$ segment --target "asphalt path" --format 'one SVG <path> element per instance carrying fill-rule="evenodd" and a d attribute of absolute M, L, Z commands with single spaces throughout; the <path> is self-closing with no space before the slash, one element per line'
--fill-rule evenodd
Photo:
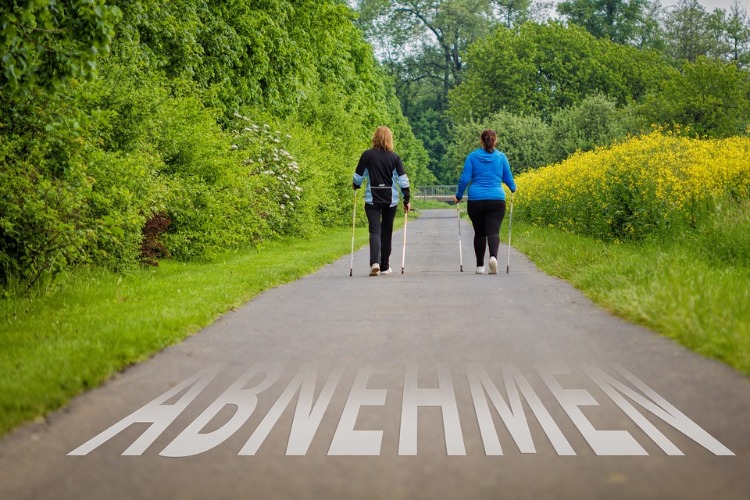
<path fill-rule="evenodd" d="M 9 499 L 397 498 L 555 498 L 750 499 L 750 379 L 722 364 L 702 357 L 649 330 L 628 323 L 599 308 L 566 283 L 543 274 L 521 254 L 512 249 L 509 274 L 505 274 L 507 247 L 502 244 L 499 275 L 476 275 L 469 223 L 462 223 L 464 273 L 459 271 L 459 240 L 455 210 L 426 211 L 408 224 L 405 272 L 400 274 L 403 231 L 395 233 L 391 276 L 368 277 L 367 247 L 354 254 L 354 276 L 349 277 L 349 255 L 302 279 L 268 291 L 187 340 L 122 373 L 43 421 L 24 426 L 0 440 L 0 498 Z"/>

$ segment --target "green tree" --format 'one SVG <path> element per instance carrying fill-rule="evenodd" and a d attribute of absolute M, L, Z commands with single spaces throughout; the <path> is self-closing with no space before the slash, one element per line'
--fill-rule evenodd
<path fill-rule="evenodd" d="M 620 107 L 632 100 L 638 100 L 659 81 L 659 75 L 665 65 L 658 54 L 614 43 L 605 39 L 597 39 L 579 26 L 567 26 L 557 23 L 542 25 L 527 22 L 517 32 L 502 28 L 497 29 L 493 35 L 472 45 L 467 54 L 468 69 L 464 83 L 454 89 L 451 94 L 451 115 L 456 122 L 480 120 L 499 110 L 506 110 L 514 114 L 541 116 L 547 123 L 558 110 L 580 103 L 588 94 L 601 93 L 615 100 Z"/>
<path fill-rule="evenodd" d="M 750 19 L 745 8 L 740 4 L 739 0 L 735 0 L 730 9 L 728 15 L 724 28 L 724 38 L 726 46 L 726 52 L 725 57 L 730 61 L 737 63 L 739 67 L 747 67 L 750 62 Z"/>
<path fill-rule="evenodd" d="M 608 38 L 617 43 L 636 43 L 644 38 L 643 30 L 649 29 L 650 20 L 646 17 L 650 4 L 648 0 L 565 0 L 558 4 L 557 12 L 571 23 L 582 26 L 593 35 L 598 38 Z"/>
<path fill-rule="evenodd" d="M 676 124 L 684 132 L 701 137 L 718 138 L 745 134 L 750 126 L 750 77 L 747 72 L 739 69 L 737 65 L 703 57 L 699 57 L 695 63 L 685 62 L 680 72 L 673 73 L 671 78 L 667 80 L 662 90 L 652 92 L 638 109 L 644 127 L 652 123 L 670 127 Z"/>
<path fill-rule="evenodd" d="M 100 55 L 109 52 L 115 25 L 121 16 L 118 7 L 105 0 L 68 0 L 64 1 L 46 0 L 5 0 L 0 5 L 0 59 L 2 66 L 0 85 L 5 97 L 8 90 L 12 92 L 25 91 L 32 85 L 37 84 L 47 89 L 55 88 L 72 77 L 93 78 L 96 73 L 96 63 Z"/>
<path fill-rule="evenodd" d="M 533 0 L 494 0 L 493 3 L 497 12 L 501 24 L 508 28 L 515 26 L 519 26 L 530 19 Z"/>
<path fill-rule="evenodd" d="M 451 184 L 454 180 L 454 172 L 452 168 L 446 168 L 444 162 L 441 162 L 445 155 L 450 138 L 443 115 L 435 109 L 428 108 L 421 113 L 418 119 L 414 124 L 415 135 L 423 144 L 426 150 L 430 152 L 428 167 L 435 177 L 438 182 L 442 184 Z"/>
<path fill-rule="evenodd" d="M 551 125 L 550 158 L 551 162 L 560 162 L 577 151 L 589 151 L 600 146 L 605 146 L 625 136 L 625 128 L 615 102 L 607 97 L 596 94 L 586 98 L 578 105 L 558 111 L 552 118 Z"/>
<path fill-rule="evenodd" d="M 444 101 L 449 90 L 461 80 L 463 68 L 463 54 L 468 44 L 490 32 L 495 22 L 492 17 L 491 0 L 359 0 L 358 5 L 362 25 L 369 38 L 385 51 L 381 55 L 389 64 L 398 63 L 407 58 L 407 54 L 419 54 L 420 70 L 441 82 L 441 94 Z"/>
<path fill-rule="evenodd" d="M 697 0 L 680 0 L 677 4 L 667 15 L 664 22 L 667 55 L 677 61 L 687 60 L 694 63 L 699 56 L 705 56 L 712 52 L 717 50 L 718 41 L 711 29 L 711 17 Z"/>

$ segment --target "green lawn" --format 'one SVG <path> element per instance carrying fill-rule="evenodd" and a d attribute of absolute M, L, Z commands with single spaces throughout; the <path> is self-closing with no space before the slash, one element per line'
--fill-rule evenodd
<path fill-rule="evenodd" d="M 167 346 L 178 342 L 211 323 L 222 314 L 243 304 L 262 291 L 310 273 L 351 251 L 351 228 L 327 230 L 311 240 L 287 238 L 265 244 L 258 249 L 230 252 L 211 263 L 184 263 L 164 260 L 158 267 L 141 269 L 123 276 L 100 270 L 81 270 L 58 278 L 56 290 L 37 297 L 0 299 L 0 435 L 23 422 L 37 418 L 64 405 L 71 398 L 88 388 L 94 387 L 128 365 L 142 361 Z M 359 226 L 356 238 L 357 248 L 366 243 L 367 229 Z"/>
<path fill-rule="evenodd" d="M 210 263 L 164 261 L 157 268 L 146 268 L 121 276 L 101 270 L 81 270 L 59 278 L 56 288 L 43 296 L 0 299 L 0 434 L 57 409 L 85 389 L 94 387 L 128 365 L 136 363 L 202 329 L 224 313 L 243 304 L 262 291 L 299 278 L 348 253 L 351 248 L 351 228 L 328 230 L 311 240 L 289 238 L 268 243 L 256 249 L 230 252 Z M 617 314 L 673 338 L 699 353 L 719 359 L 750 375 L 750 269 L 709 258 L 689 245 L 607 243 L 547 228 L 539 228 L 513 222 L 513 245 L 531 258 L 542 270 L 567 280 L 599 304 Z M 367 230 L 362 223 L 357 229 L 356 248 L 366 244 Z M 503 241 L 507 241 L 507 223 L 503 223 Z"/>
<path fill-rule="evenodd" d="M 676 242 L 668 240 L 643 243 L 608 243 L 554 229 L 526 225 L 513 221 L 512 245 L 524 253 L 544 271 L 567 280 L 597 303 L 621 317 L 646 326 L 681 343 L 692 350 L 722 361 L 750 375 L 750 268 L 728 258 L 717 258 L 695 241 Z"/>

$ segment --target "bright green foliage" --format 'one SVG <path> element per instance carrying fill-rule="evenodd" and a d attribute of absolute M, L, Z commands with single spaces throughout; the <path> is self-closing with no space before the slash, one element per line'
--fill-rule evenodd
<path fill-rule="evenodd" d="M 595 302 L 620 316 L 648 327 L 679 342 L 692 350 L 723 362 L 746 374 L 750 374 L 750 308 L 746 307 L 750 299 L 750 268 L 746 260 L 744 265 L 718 259 L 705 250 L 714 244 L 709 234 L 697 240 L 690 234 L 681 234 L 673 238 L 634 243 L 604 242 L 598 239 L 549 227 L 535 227 L 513 220 L 513 243 L 546 272 L 567 280 Z M 714 222 L 718 232 L 732 231 L 735 219 L 719 217 Z M 745 206 L 744 215 L 747 222 L 750 207 Z M 746 222 L 743 228 L 746 234 L 750 234 L 750 227 Z"/>
<path fill-rule="evenodd" d="M 413 184 L 432 181 L 424 148 L 414 137 L 395 96 L 345 5 L 335 0 L 197 2 L 185 0 L 140 0 L 108 2 L 117 5 L 97 14 L 112 20 L 119 18 L 109 54 L 98 59 L 98 78 L 90 82 L 76 77 L 82 73 L 68 72 L 70 79 L 53 93 L 44 90 L 55 82 L 42 72 L 25 81 L 24 91 L 0 99 L 0 153 L 4 167 L 0 183 L 0 286 L 23 290 L 70 266 L 92 263 L 123 271 L 136 265 L 141 255 L 151 263 L 142 246 L 145 228 L 165 224 L 147 243 L 181 260 L 210 258 L 229 248 L 243 247 L 285 234 L 311 235 L 330 225 L 348 224 L 351 207 L 351 174 L 376 125 L 389 125 L 394 131 L 397 146 Z M 77 33 L 76 40 L 98 39 L 100 29 L 89 26 L 88 33 Z M 61 10 L 61 24 L 79 22 Z M 81 2 L 94 7 L 102 2 Z"/>
<path fill-rule="evenodd" d="M 552 23 L 545 25 L 526 23 L 516 32 L 501 27 L 491 36 L 470 46 L 467 56 L 468 71 L 464 82 L 451 92 L 451 113 L 456 122 L 481 119 L 499 110 L 505 110 L 517 114 L 533 114 L 547 121 L 559 110 L 580 103 L 588 94 L 601 93 L 616 101 L 620 105 L 641 97 L 648 89 L 657 84 L 666 65 L 653 53 L 596 39 L 580 27 Z"/>
<path fill-rule="evenodd" d="M 625 127 L 614 102 L 601 95 L 593 95 L 586 98 L 578 105 L 561 110 L 553 116 L 551 124 L 551 140 L 549 144 L 549 152 L 548 163 L 558 163 L 577 151 L 589 151 L 599 146 L 605 146 L 625 136 Z"/>
<path fill-rule="evenodd" d="M 0 146 L 4 168 L 0 183 L 0 283 L 5 285 L 10 278 L 16 278 L 30 286 L 46 274 L 74 265 L 93 261 L 106 263 L 117 270 L 130 267 L 139 254 L 140 232 L 148 206 L 149 194 L 153 188 L 150 170 L 153 160 L 148 154 L 137 152 L 128 155 L 102 146 L 103 140 L 99 132 L 108 120 L 106 111 L 87 109 L 82 103 L 86 86 L 74 82 L 54 95 L 38 90 L 32 99 L 20 99 L 15 115 L 8 113 L 13 119 L 0 136 Z"/>
<path fill-rule="evenodd" d="M 701 57 L 694 63 L 684 63 L 681 73 L 673 72 L 661 90 L 655 90 L 649 94 L 642 105 L 636 108 L 643 127 L 654 124 L 670 127 L 677 125 L 683 133 L 703 137 L 720 138 L 746 134 L 750 121 L 750 74 L 734 65 Z"/>
<path fill-rule="evenodd" d="M 93 78 L 96 74 L 96 63 L 99 55 L 109 53 L 115 24 L 120 18 L 120 10 L 105 0 L 67 0 L 63 1 L 47 0 L 7 0 L 0 4 L 0 47 L 2 70 L 0 77 L 0 88 L 13 92 L 24 91 L 37 82 L 50 89 L 57 87 L 72 77 Z"/>
<path fill-rule="evenodd" d="M 647 17 L 648 0 L 564 0 L 557 5 L 557 11 L 561 14 L 571 23 L 585 27 L 588 32 L 598 38 L 606 38 L 621 44 L 638 42 L 642 37 L 643 30 L 650 21 Z"/>
<path fill-rule="evenodd" d="M 157 268 L 137 269 L 125 276 L 117 275 L 102 269 L 81 269 L 74 273 L 63 273 L 64 286 L 58 281 L 45 296 L 13 297 L 0 301 L 0 408 L 0 436 L 20 424 L 56 410 L 77 394 L 95 386 L 131 364 L 143 361 L 168 345 L 176 343 L 267 289 L 297 279 L 318 269 L 350 251 L 351 227 L 323 230 L 316 239 L 286 238 L 263 244 L 261 249 L 245 249 L 223 253 L 215 262 L 164 262 Z M 357 231 L 356 244 L 358 248 L 367 241 L 366 225 L 360 225 Z"/>

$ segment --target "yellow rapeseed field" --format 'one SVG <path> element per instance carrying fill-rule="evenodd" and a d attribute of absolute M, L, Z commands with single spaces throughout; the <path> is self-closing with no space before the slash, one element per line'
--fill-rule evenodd
<path fill-rule="evenodd" d="M 531 223 L 556 227 L 606 239 L 637 239 L 677 225 L 693 225 L 715 209 L 717 203 L 729 198 L 746 199 L 750 197 L 750 138 L 735 137 L 721 140 L 698 140 L 656 131 L 644 136 L 630 139 L 617 145 L 571 156 L 563 162 L 522 174 L 516 179 L 519 189 L 515 200 L 519 217 Z"/>

